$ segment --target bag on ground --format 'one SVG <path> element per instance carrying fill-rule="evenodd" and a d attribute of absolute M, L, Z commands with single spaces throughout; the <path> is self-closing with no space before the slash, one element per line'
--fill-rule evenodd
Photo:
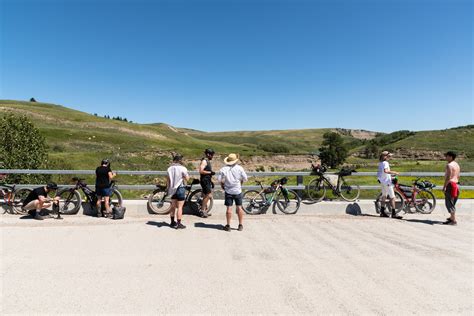
<path fill-rule="evenodd" d="M 116 220 L 119 219 L 123 219 L 127 208 L 119 206 L 114 206 L 112 209 L 112 218 Z"/>

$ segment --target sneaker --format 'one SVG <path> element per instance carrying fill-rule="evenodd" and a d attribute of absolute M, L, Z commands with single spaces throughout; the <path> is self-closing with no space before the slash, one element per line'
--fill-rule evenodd
<path fill-rule="evenodd" d="M 28 215 L 32 216 L 30 217 L 35 217 L 36 211 L 34 210 L 30 210 L 26 213 L 28 213 Z"/>
<path fill-rule="evenodd" d="M 177 228 L 177 222 L 176 221 L 172 221 L 170 224 L 170 227 L 173 228 Z"/>
<path fill-rule="evenodd" d="M 240 225 L 239 223 L 237 231 L 238 230 L 239 231 L 243 231 L 243 225 Z"/>
<path fill-rule="evenodd" d="M 42 216 L 37 213 L 34 217 L 35 220 L 44 220 L 43 216 Z"/>
<path fill-rule="evenodd" d="M 205 218 L 209 217 L 208 216 L 207 212 L 203 211 L 201 211 L 199 215 L 201 216 L 199 217 Z"/>
<path fill-rule="evenodd" d="M 225 225 L 223 229 L 225 231 L 230 232 L 231 230 L 230 225 Z"/>
<path fill-rule="evenodd" d="M 184 229 L 187 227 L 181 223 L 177 223 L 176 227 L 174 228 L 179 229 Z"/>
<path fill-rule="evenodd" d="M 380 217 L 383 217 L 388 218 L 389 216 L 384 212 L 386 211 L 380 211 Z"/>
<path fill-rule="evenodd" d="M 396 215 L 397 214 L 393 214 L 392 213 L 391 218 L 396 219 L 401 219 L 404 217 L 400 216 Z"/>
<path fill-rule="evenodd" d="M 443 225 L 447 225 L 456 226 L 457 224 L 457 222 L 455 221 L 449 220 L 445 222 L 443 222 Z"/>

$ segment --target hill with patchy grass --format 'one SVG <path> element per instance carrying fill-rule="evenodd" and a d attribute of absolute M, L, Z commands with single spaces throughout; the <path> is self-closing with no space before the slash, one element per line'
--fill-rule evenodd
<path fill-rule="evenodd" d="M 58 105 L 44 103 L 0 100 L 0 113 L 13 113 L 26 115 L 34 122 L 46 139 L 50 154 L 50 167 L 69 169 L 89 169 L 104 157 L 113 158 L 116 169 L 163 169 L 169 161 L 171 152 L 179 152 L 190 158 L 199 158 L 204 148 L 211 147 L 220 153 L 239 152 L 244 158 L 279 155 L 305 155 L 316 152 L 321 144 L 323 134 L 328 131 L 335 131 L 341 134 L 353 153 L 360 152 L 370 139 L 383 140 L 383 147 L 396 151 L 413 154 L 411 158 L 428 153 L 441 153 L 452 148 L 471 160 L 474 156 L 474 127 L 469 126 L 445 130 L 399 133 L 394 138 L 389 134 L 360 130 L 338 129 L 313 129 L 258 131 L 206 132 L 183 128 L 177 128 L 163 123 L 151 124 L 139 124 L 100 117 Z"/>

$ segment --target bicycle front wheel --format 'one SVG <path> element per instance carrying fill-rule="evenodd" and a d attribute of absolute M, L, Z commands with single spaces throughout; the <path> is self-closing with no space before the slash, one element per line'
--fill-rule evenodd
<path fill-rule="evenodd" d="M 307 192 L 308 197 L 311 201 L 318 202 L 319 202 L 323 200 L 326 194 L 326 188 L 322 179 L 320 178 L 316 178 L 312 180 L 311 180 L 309 184 L 308 183 Z"/>
<path fill-rule="evenodd" d="M 71 215 L 77 214 L 78 213 L 82 203 L 82 199 L 80 193 L 76 190 L 65 189 L 60 191 L 55 195 L 60 198 L 59 199 L 59 209 L 62 214 Z"/>
<path fill-rule="evenodd" d="M 274 205 L 276 205 L 280 211 L 286 214 L 295 214 L 298 210 L 300 206 L 301 202 L 301 198 L 299 196 L 296 191 L 292 190 L 282 189 L 284 190 L 280 190 L 280 191 L 276 197 Z"/>
<path fill-rule="evenodd" d="M 117 189 L 113 189 L 109 201 L 111 207 L 117 206 L 122 207 L 123 205 L 123 199 L 122 195 Z"/>
<path fill-rule="evenodd" d="M 157 214 L 161 215 L 169 213 L 171 208 L 171 200 L 167 197 L 167 193 L 166 189 L 163 190 L 160 189 L 156 190 L 149 196 L 148 201 L 148 207 L 149 211 L 153 214 Z"/>
<path fill-rule="evenodd" d="M 339 194 L 343 200 L 347 201 L 348 202 L 352 202 L 358 199 L 360 195 L 360 189 L 359 185 L 353 184 L 352 185 L 351 181 L 347 181 L 347 179 L 341 177 L 340 180 L 339 189 L 338 187 Z"/>
<path fill-rule="evenodd" d="M 436 199 L 434 195 L 431 191 L 424 190 L 420 190 L 416 195 L 415 202 L 415 207 L 417 211 L 424 214 L 428 214 L 432 213 L 435 208 L 436 204 Z"/>
<path fill-rule="evenodd" d="M 204 197 L 203 192 L 202 194 L 202 189 L 197 189 L 191 193 L 188 199 L 192 204 L 196 206 L 198 210 L 201 210 Z M 210 214 L 213 206 L 213 197 L 211 196 L 207 203 L 207 214 Z"/>
<path fill-rule="evenodd" d="M 261 208 L 264 203 L 265 199 L 264 196 L 257 191 L 255 190 L 249 190 L 244 193 L 242 197 L 242 205 L 244 212 L 250 215 L 256 215 L 261 213 L 262 212 Z"/>
<path fill-rule="evenodd" d="M 23 202 L 30 193 L 33 190 L 26 188 L 22 188 L 17 190 L 13 193 L 12 204 L 13 210 L 18 214 L 25 214 L 28 212 L 27 211 L 23 209 Z"/>

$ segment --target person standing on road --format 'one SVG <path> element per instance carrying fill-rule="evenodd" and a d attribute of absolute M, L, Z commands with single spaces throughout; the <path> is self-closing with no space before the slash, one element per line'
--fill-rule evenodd
<path fill-rule="evenodd" d="M 207 211 L 209 201 L 212 197 L 212 190 L 214 186 L 212 180 L 212 176 L 216 174 L 212 170 L 211 160 L 212 160 L 215 153 L 216 152 L 212 149 L 209 148 L 204 151 L 205 157 L 201 159 L 201 162 L 199 167 L 200 179 L 200 183 L 202 190 L 203 198 L 201 208 L 200 216 L 207 219 L 208 215 Z"/>
<path fill-rule="evenodd" d="M 240 160 L 236 154 L 229 154 L 224 160 L 225 166 L 219 171 L 218 180 L 222 188 L 225 192 L 225 206 L 227 207 L 226 216 L 227 223 L 223 230 L 230 232 L 230 223 L 232 215 L 232 208 L 234 201 L 236 205 L 236 211 L 238 215 L 239 224 L 238 227 L 238 231 L 243 231 L 243 220 L 244 212 L 242 206 L 242 189 L 241 187 L 242 183 L 248 180 L 247 175 L 242 167 L 236 163 Z"/>
<path fill-rule="evenodd" d="M 170 214 L 170 227 L 177 229 L 184 229 L 187 227 L 181 223 L 186 190 L 185 189 L 185 182 L 189 180 L 189 176 L 187 168 L 182 165 L 182 160 L 184 156 L 177 154 L 173 158 L 173 162 L 167 170 L 167 181 L 168 195 L 170 195 L 172 200 Z M 175 221 L 175 212 L 177 217 L 177 221 Z"/>
<path fill-rule="evenodd" d="M 386 206 L 386 201 L 387 195 L 389 198 L 389 202 L 392 209 L 391 217 L 397 219 L 401 219 L 402 217 L 396 215 L 395 208 L 396 208 L 395 201 L 395 194 L 393 185 L 392 180 L 392 175 L 399 175 L 399 172 L 391 171 L 390 168 L 389 161 L 393 155 L 387 151 L 383 151 L 379 158 L 379 162 L 377 176 L 378 180 L 381 184 L 382 194 L 380 217 L 389 217 L 385 212 Z"/>
<path fill-rule="evenodd" d="M 112 195 L 111 184 L 112 179 L 116 177 L 116 173 L 112 172 L 109 159 L 103 159 L 100 166 L 96 168 L 96 181 L 95 186 L 97 198 L 96 206 L 97 210 L 97 217 L 109 217 L 113 215 L 110 208 L 110 196 Z M 106 210 L 105 215 L 102 211 L 102 199 L 103 197 Z"/>
<path fill-rule="evenodd" d="M 459 196 L 459 188 L 460 168 L 459 164 L 455 161 L 456 157 L 456 153 L 452 151 L 448 151 L 445 156 L 447 163 L 445 171 L 445 179 L 443 189 L 445 196 L 445 204 L 450 216 L 443 224 L 448 225 L 458 225 L 455 217 L 456 210 L 455 206 Z"/>
<path fill-rule="evenodd" d="M 58 205 L 59 199 L 59 195 L 52 199 L 48 197 L 48 193 L 55 192 L 58 188 L 57 184 L 53 182 L 49 182 L 46 186 L 39 187 L 32 190 L 23 202 L 23 209 L 27 211 L 30 216 L 37 220 L 41 220 L 45 219 L 40 214 L 42 209 L 48 208 L 52 205 L 51 200 L 54 204 Z"/>

